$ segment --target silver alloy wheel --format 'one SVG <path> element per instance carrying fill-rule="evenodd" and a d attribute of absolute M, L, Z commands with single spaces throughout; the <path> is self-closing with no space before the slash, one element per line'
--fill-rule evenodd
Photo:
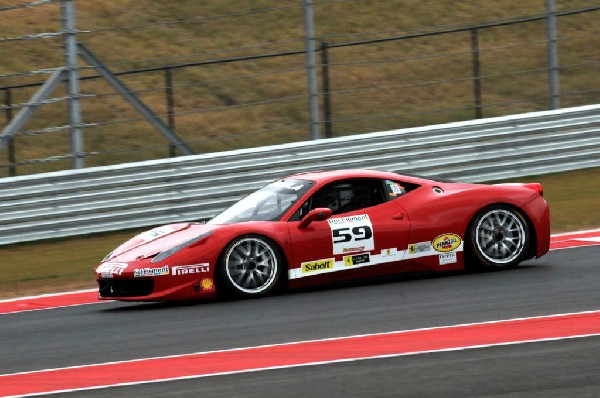
<path fill-rule="evenodd" d="M 279 265 L 277 256 L 270 244 L 261 239 L 252 237 L 253 238 L 244 238 L 236 242 L 230 247 L 225 256 L 225 269 L 227 277 L 234 287 L 240 291 L 249 294 L 255 294 L 260 293 L 270 288 L 276 278 Z"/>
<path fill-rule="evenodd" d="M 527 237 L 523 221 L 518 215 L 513 212 L 502 209 L 495 209 L 489 211 L 482 216 L 476 226 L 475 233 L 477 247 L 480 252 L 488 261 L 498 264 L 506 264 L 511 262 L 517 258 L 522 252 L 526 243 Z"/>

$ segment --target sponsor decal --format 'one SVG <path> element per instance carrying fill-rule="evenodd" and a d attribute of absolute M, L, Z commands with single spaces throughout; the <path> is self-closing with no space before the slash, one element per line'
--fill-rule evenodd
<path fill-rule="evenodd" d="M 325 270 L 329 270 L 334 268 L 334 258 L 328 258 L 330 259 L 325 259 L 313 261 L 305 262 L 301 263 L 302 273 L 306 273 L 319 272 Z"/>
<path fill-rule="evenodd" d="M 403 194 L 402 193 L 402 188 L 396 183 L 390 183 L 389 186 L 394 194 L 399 195 Z"/>
<path fill-rule="evenodd" d="M 457 253 L 455 252 L 447 252 L 449 253 L 445 253 L 439 254 L 439 264 L 441 265 L 455 263 L 457 262 Z"/>
<path fill-rule="evenodd" d="M 401 185 L 397 183 L 392 181 L 386 180 L 386 183 L 390 190 L 388 193 L 389 196 L 394 197 L 399 195 L 403 195 L 404 189 Z"/>
<path fill-rule="evenodd" d="M 173 228 L 166 226 L 161 226 L 148 231 L 146 231 L 136 236 L 136 238 L 143 240 L 145 242 L 153 241 L 154 240 L 175 231 Z"/>
<path fill-rule="evenodd" d="M 368 215 L 360 215 L 329 219 L 327 220 L 331 230 L 333 245 L 333 254 L 341 254 L 359 251 L 369 251 L 375 249 L 372 225 Z"/>
<path fill-rule="evenodd" d="M 409 244 L 408 247 L 408 253 L 411 254 L 417 254 L 427 252 L 429 252 L 431 248 L 432 247 L 430 242 L 418 242 L 420 243 Z"/>
<path fill-rule="evenodd" d="M 384 257 L 392 256 L 396 256 L 398 252 L 397 253 L 397 248 L 390 248 L 386 249 L 382 249 L 381 252 L 381 256 Z"/>
<path fill-rule="evenodd" d="M 201 280 L 201 285 L 203 290 L 211 290 L 214 288 L 214 284 L 212 279 L 210 278 L 205 278 Z"/>
<path fill-rule="evenodd" d="M 122 275 L 123 271 L 128 267 L 128 263 L 105 263 L 103 264 L 102 264 L 96 268 L 96 273 L 103 275 L 109 274 L 114 275 Z M 101 276 L 104 278 L 107 276 Z"/>
<path fill-rule="evenodd" d="M 440 235 L 433 240 L 432 244 L 434 249 L 439 252 L 449 252 L 454 250 L 458 248 L 462 242 L 461 238 L 458 235 L 450 233 Z"/>
<path fill-rule="evenodd" d="M 134 272 L 134 277 L 150 277 L 168 275 L 170 274 L 169 266 L 165 265 L 164 267 L 158 268 L 149 268 L 135 269 Z"/>
<path fill-rule="evenodd" d="M 343 253 L 358 252 L 366 250 L 364 246 L 360 246 L 361 247 L 345 248 L 343 249 Z"/>
<path fill-rule="evenodd" d="M 368 253 L 362 253 L 364 254 L 360 254 L 349 256 L 345 256 L 343 257 L 344 263 L 346 266 L 350 266 L 368 263 L 370 262 L 370 254 Z"/>
<path fill-rule="evenodd" d="M 209 263 L 203 263 L 201 264 L 188 265 L 178 266 L 171 266 L 172 275 L 185 275 L 190 274 L 209 273 Z"/>

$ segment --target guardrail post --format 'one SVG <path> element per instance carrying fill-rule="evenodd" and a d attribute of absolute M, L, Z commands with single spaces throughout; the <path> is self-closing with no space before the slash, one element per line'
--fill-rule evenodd
<path fill-rule="evenodd" d="M 333 136 L 331 114 L 331 100 L 330 89 L 329 66 L 329 46 L 327 42 L 322 42 L 320 47 L 322 80 L 323 100 L 324 121 L 325 133 L 325 138 L 332 138 Z"/>
<path fill-rule="evenodd" d="M 8 159 L 9 167 L 8 165 L 9 173 L 10 177 L 16 176 L 16 170 L 15 161 L 16 163 L 15 154 L 15 143 L 13 137 L 8 137 Z M 4 100 L 5 110 L 6 124 L 8 125 L 12 119 L 12 94 L 10 88 L 6 88 L 8 89 L 4 89 Z"/>
<path fill-rule="evenodd" d="M 473 78 L 473 89 L 475 108 L 475 118 L 479 119 L 483 117 L 482 114 L 482 95 L 481 82 L 480 59 L 479 42 L 478 33 L 478 29 L 474 28 L 470 29 L 471 39 L 472 66 Z"/>
<path fill-rule="evenodd" d="M 168 127 L 173 131 L 175 131 L 175 126 L 174 103 L 173 93 L 172 74 L 172 68 L 165 68 L 165 91 L 167 111 L 168 123 Z M 171 142 L 169 145 L 169 157 L 175 157 L 176 155 L 175 146 Z"/>

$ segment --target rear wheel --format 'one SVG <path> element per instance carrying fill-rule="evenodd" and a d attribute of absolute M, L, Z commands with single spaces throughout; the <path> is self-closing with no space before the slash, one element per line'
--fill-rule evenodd
<path fill-rule="evenodd" d="M 223 252 L 218 269 L 223 286 L 230 293 L 238 297 L 256 297 L 265 295 L 272 291 L 277 285 L 283 268 L 283 263 L 279 248 L 269 240 L 261 236 L 251 236 L 241 237 L 231 242 Z"/>
<path fill-rule="evenodd" d="M 508 206 L 500 205 L 495 205 L 484 209 L 475 216 L 470 225 L 468 236 L 468 245 L 469 253 L 477 266 L 489 269 L 500 269 L 513 268 L 526 258 L 529 249 L 531 236 L 528 223 L 520 211 Z"/>

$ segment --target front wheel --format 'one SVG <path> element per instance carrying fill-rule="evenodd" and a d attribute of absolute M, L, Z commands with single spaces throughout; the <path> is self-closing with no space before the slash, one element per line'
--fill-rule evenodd
<path fill-rule="evenodd" d="M 230 293 L 238 297 L 256 297 L 265 295 L 272 291 L 278 283 L 283 267 L 283 263 L 279 248 L 272 242 L 261 236 L 245 236 L 237 239 L 228 244 L 222 255 L 218 269 L 223 287 Z"/>
<path fill-rule="evenodd" d="M 531 236 L 528 223 L 520 211 L 508 206 L 500 205 L 495 205 L 480 211 L 474 218 L 471 223 L 468 234 L 468 253 L 479 267 L 490 269 L 500 269 L 513 268 L 526 258 L 529 249 Z"/>

